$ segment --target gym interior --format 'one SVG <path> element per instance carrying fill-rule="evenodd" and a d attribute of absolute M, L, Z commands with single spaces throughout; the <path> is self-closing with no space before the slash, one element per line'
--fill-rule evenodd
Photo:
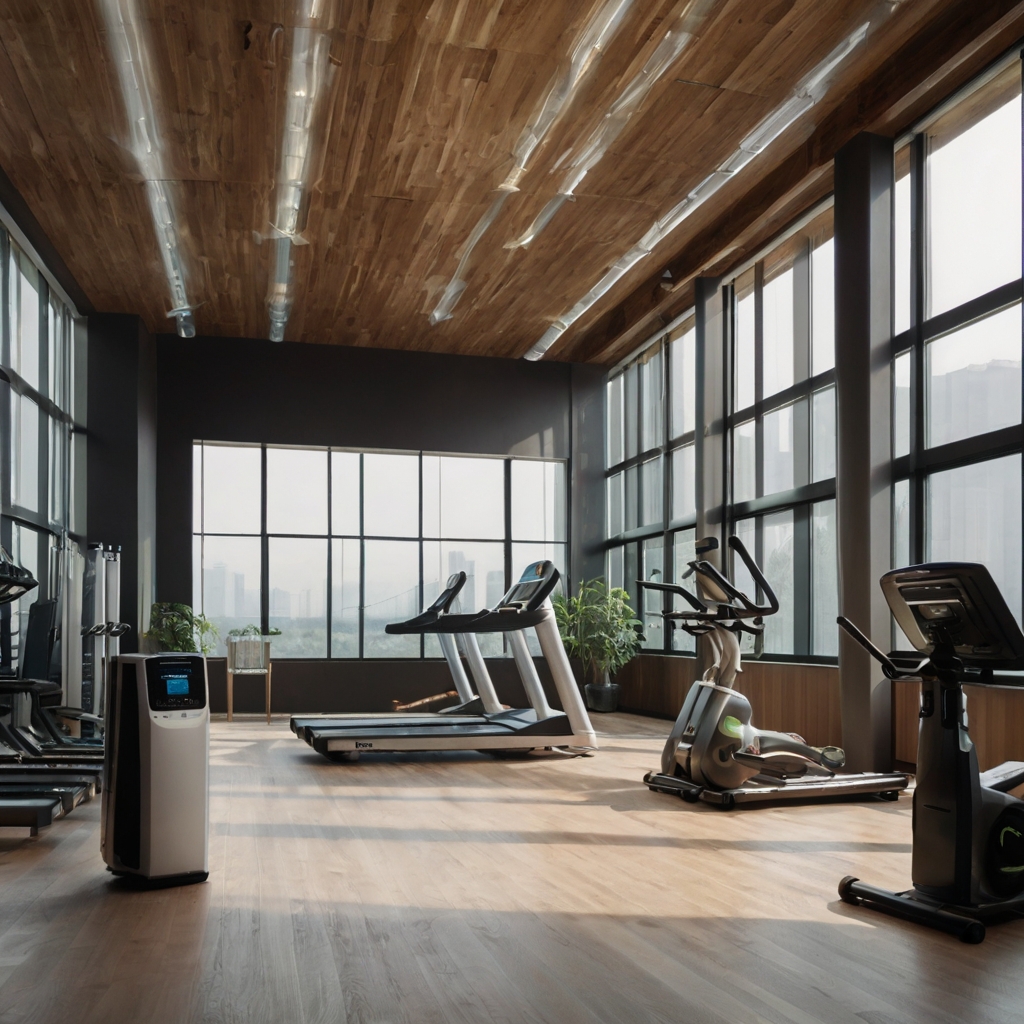
<path fill-rule="evenodd" d="M 1017 1021 L 1024 997 L 1024 668 L 1022 532 L 1022 4 L 1016 0 L 552 0 L 283 0 L 158 3 L 153 0 L 11 0 L 0 9 L 0 1014 L 2 1022 L 646 1022 L 896 1024 Z"/>

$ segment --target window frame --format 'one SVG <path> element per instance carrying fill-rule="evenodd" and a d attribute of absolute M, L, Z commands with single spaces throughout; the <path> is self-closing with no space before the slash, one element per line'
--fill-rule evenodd
<path fill-rule="evenodd" d="M 192 538 L 200 541 L 199 582 L 193 581 L 193 594 L 200 594 L 200 609 L 205 605 L 205 537 L 251 537 L 260 540 L 260 629 L 265 635 L 270 627 L 270 540 L 275 539 L 304 539 L 326 541 L 326 653 L 322 656 L 286 656 L 289 661 L 321 661 L 430 660 L 436 656 L 426 653 L 427 637 L 419 636 L 419 653 L 409 656 L 365 656 L 366 542 L 398 541 L 417 545 L 419 570 L 419 607 L 425 604 L 425 544 L 501 544 L 503 549 L 504 593 L 513 584 L 516 568 L 512 563 L 513 547 L 518 544 L 555 544 L 564 548 L 566 562 L 561 583 L 567 591 L 570 585 L 571 518 L 568 513 L 571 480 L 566 459 L 479 455 L 442 452 L 370 449 L 330 446 L 224 442 L 208 439 L 193 440 L 193 459 L 197 449 L 205 455 L 205 446 L 259 448 L 260 454 L 260 533 L 205 532 L 205 497 L 200 495 L 200 530 L 193 521 Z M 424 534 L 424 459 L 437 456 L 452 458 L 479 458 L 502 463 L 503 536 L 499 538 L 428 536 Z M 327 533 L 294 533 L 269 530 L 267 520 L 267 452 L 271 449 L 319 451 L 326 453 Z M 417 531 L 415 535 L 396 536 L 367 531 L 364 512 L 365 464 L 363 456 L 376 454 L 413 456 L 417 457 L 418 487 Z M 518 537 L 512 533 L 512 464 L 517 461 L 561 464 L 565 476 L 564 541 L 545 541 Z M 358 653 L 355 657 L 332 654 L 334 585 L 333 569 L 334 541 L 355 540 L 359 545 Z M 359 533 L 334 531 L 333 458 L 335 451 L 359 455 Z M 205 488 L 205 473 L 200 470 L 200 486 Z"/>

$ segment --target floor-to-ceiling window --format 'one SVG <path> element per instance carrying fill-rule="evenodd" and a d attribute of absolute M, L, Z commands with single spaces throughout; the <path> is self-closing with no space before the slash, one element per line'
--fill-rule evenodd
<path fill-rule="evenodd" d="M 74 420 L 74 352 L 75 326 L 71 311 L 34 260 L 0 227 L 0 371 L 6 380 L 0 384 L 0 540 L 15 562 L 26 568 L 39 580 L 39 587 L 14 603 L 0 607 L 0 665 L 7 670 L 16 669 L 29 608 L 36 600 L 59 597 L 66 535 L 77 527 L 73 470 Z"/>
<path fill-rule="evenodd" d="M 1021 79 L 1019 58 L 993 70 L 926 121 L 897 154 L 895 202 L 895 336 L 893 345 L 894 565 L 946 559 L 981 561 L 988 566 L 1019 622 L 1022 614 L 1021 507 L 1021 326 Z"/>
<path fill-rule="evenodd" d="M 694 556 L 696 501 L 695 433 L 696 429 L 696 333 L 693 313 L 684 316 L 635 360 L 611 378 L 607 386 L 607 465 L 606 486 L 608 551 L 606 556 L 608 581 L 631 593 L 644 624 L 645 646 L 651 650 L 695 651 L 693 638 L 681 630 L 666 631 L 662 620 L 663 598 L 650 590 L 638 595 L 635 580 L 640 578 L 658 581 L 678 581 Z"/>
<path fill-rule="evenodd" d="M 530 561 L 547 558 L 566 571 L 566 472 L 562 461 L 196 442 L 193 459 L 193 603 L 219 628 L 221 653 L 227 631 L 249 625 L 281 630 L 274 647 L 275 657 L 332 658 L 441 657 L 436 639 L 386 634 L 385 624 L 411 617 L 439 594 L 450 574 L 464 570 L 468 578 L 459 600 L 463 611 L 492 607 Z M 501 634 L 481 636 L 484 654 L 503 654 Z"/>
<path fill-rule="evenodd" d="M 833 658 L 838 654 L 836 630 L 837 592 L 835 500 L 836 444 L 834 309 L 834 265 L 832 212 L 829 207 L 779 242 L 772 250 L 733 278 L 726 289 L 731 358 L 727 404 L 727 521 L 732 531 L 743 540 L 779 597 L 781 612 L 768 618 L 762 638 L 744 637 L 746 647 L 772 657 Z M 733 556 L 732 572 L 741 589 L 751 593 L 754 584 L 739 559 Z"/>

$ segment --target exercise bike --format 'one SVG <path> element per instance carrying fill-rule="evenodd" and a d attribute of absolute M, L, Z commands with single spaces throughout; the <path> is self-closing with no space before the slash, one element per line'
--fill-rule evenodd
<path fill-rule="evenodd" d="M 881 664 L 888 679 L 921 679 L 917 780 L 913 802 L 912 888 L 898 893 L 872 886 L 848 875 L 839 884 L 839 896 L 847 903 L 872 907 L 954 934 L 967 943 L 983 941 L 987 922 L 1024 913 L 1024 803 L 1006 792 L 1024 782 L 1024 762 L 1011 761 L 980 774 L 976 751 L 969 734 L 963 685 L 1005 685 L 1016 680 L 994 680 L 993 669 L 1014 670 L 1024 669 L 1024 637 L 986 567 L 975 563 L 929 563 L 892 571 L 881 577 L 881 589 L 900 628 L 924 659 L 914 666 L 900 666 L 875 647 L 854 624 L 842 616 L 836 621 Z"/>
<path fill-rule="evenodd" d="M 706 637 L 714 656 L 713 664 L 690 689 L 664 749 L 660 772 L 650 772 L 643 778 L 650 790 L 678 795 L 689 801 L 701 800 L 728 809 L 743 803 L 875 794 L 893 801 L 908 784 L 908 776 L 898 773 L 838 774 L 845 763 L 845 752 L 836 746 L 813 747 L 794 734 L 755 729 L 751 723 L 752 711 L 748 699 L 732 687 L 741 669 L 740 634 L 762 634 L 765 617 L 779 612 L 779 603 L 774 591 L 739 538 L 732 535 L 728 542 L 746 567 L 767 603 L 759 606 L 705 559 L 693 560 L 683 578 L 695 577 L 697 595 L 679 585 L 637 580 L 639 587 L 680 596 L 690 608 L 663 612 L 664 619 L 693 635 Z M 699 556 L 718 548 L 716 537 L 697 542 Z"/>

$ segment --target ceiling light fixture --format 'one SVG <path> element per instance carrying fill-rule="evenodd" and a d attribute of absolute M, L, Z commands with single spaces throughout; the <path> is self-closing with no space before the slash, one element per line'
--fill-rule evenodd
<path fill-rule="evenodd" d="M 166 315 L 175 320 L 178 335 L 192 339 L 196 332 L 193 314 L 196 304 L 189 301 L 176 219 L 164 169 L 149 83 L 151 65 L 135 0 L 100 0 L 100 6 L 107 30 L 110 54 L 114 62 L 129 124 L 130 136 L 129 148 L 136 160 L 142 177 L 173 308 Z"/>
<path fill-rule="evenodd" d="M 550 85 L 540 108 L 520 135 L 513 150 L 514 164 L 487 209 L 477 222 L 463 247 L 456 271 L 446 286 L 439 302 L 429 315 L 429 322 L 434 325 L 451 318 L 452 311 L 466 288 L 465 276 L 473 251 L 497 218 L 510 193 L 519 191 L 518 184 L 527 170 L 532 156 L 551 128 L 565 111 L 588 74 L 594 69 L 609 41 L 613 38 L 633 0 L 604 0 L 587 23 Z"/>
<path fill-rule="evenodd" d="M 293 304 L 291 280 L 292 274 L 291 247 L 307 243 L 301 234 L 304 199 L 311 174 L 313 159 L 314 126 L 328 82 L 330 36 L 320 29 L 323 0 L 304 0 L 293 35 L 285 94 L 284 121 L 274 199 L 274 210 L 269 234 L 274 246 L 267 300 L 269 319 L 269 341 L 282 342 Z"/>
<path fill-rule="evenodd" d="M 809 110 L 824 97 L 837 71 L 896 7 L 888 0 L 884 0 L 875 9 L 869 19 L 852 32 L 803 78 L 789 98 L 764 118 L 739 144 L 738 148 L 714 171 L 708 175 L 664 215 L 655 221 L 636 244 L 614 262 L 602 277 L 574 306 L 557 318 L 524 356 L 527 360 L 539 360 L 563 334 L 639 262 L 727 182 L 759 155 L 803 114 Z"/>
<path fill-rule="evenodd" d="M 603 159 L 660 78 L 677 60 L 696 35 L 716 0 L 690 0 L 644 65 L 625 86 L 581 147 L 569 160 L 569 169 L 556 194 L 544 207 L 523 235 L 505 245 L 506 250 L 528 246 L 545 228 L 565 202 L 574 198 L 575 191 L 589 172 Z"/>

